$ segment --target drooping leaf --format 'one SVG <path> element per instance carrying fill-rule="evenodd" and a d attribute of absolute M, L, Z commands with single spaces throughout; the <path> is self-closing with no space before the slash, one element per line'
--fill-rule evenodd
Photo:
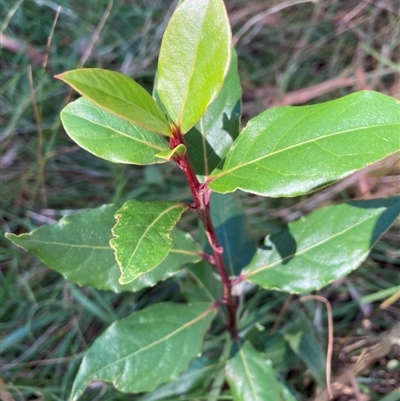
<path fill-rule="evenodd" d="M 139 401 L 164 401 L 168 399 L 176 399 L 178 396 L 183 395 L 190 396 L 190 392 L 199 387 L 207 384 L 211 378 L 211 376 L 217 367 L 217 363 L 204 356 L 202 356 L 193 360 L 190 364 L 188 370 L 181 374 L 179 378 L 173 382 L 164 384 L 152 392 L 139 397 Z"/>
<path fill-rule="evenodd" d="M 133 124 L 125 119 L 103 109 L 85 98 L 81 98 L 66 106 L 61 113 L 61 119 L 65 130 L 72 139 L 83 148 L 97 156 L 115 163 L 127 163 L 140 165 L 161 163 L 165 161 L 155 156 L 160 152 L 169 150 L 168 142 L 162 137 L 139 126 Z"/>
<path fill-rule="evenodd" d="M 127 284 L 153 269 L 157 266 L 166 258 L 172 245 L 172 240 L 169 234 L 179 219 L 181 215 L 187 206 L 181 203 L 164 201 L 154 202 L 145 202 L 134 200 L 130 200 L 123 205 L 116 213 L 117 222 L 112 231 L 115 238 L 111 239 L 110 244 L 115 251 L 115 256 L 121 270 L 120 284 Z"/>
<path fill-rule="evenodd" d="M 152 391 L 159 385 L 176 379 L 188 366 L 191 360 L 201 352 L 202 340 L 216 313 L 209 303 L 178 304 L 168 303 L 159 303 L 135 313 L 124 319 L 114 322 L 101 336 L 97 338 L 84 357 L 74 383 L 70 400 L 76 401 L 89 383 L 95 380 L 102 380 L 112 383 L 119 391 L 134 393 Z"/>
<path fill-rule="evenodd" d="M 211 215 L 214 225 L 219 243 L 224 249 L 222 256 L 229 275 L 234 276 L 239 275 L 241 271 L 250 261 L 256 250 L 255 242 L 251 235 L 245 212 L 239 202 L 233 194 L 223 195 L 216 193 L 212 193 L 210 202 L 211 208 Z"/>
<path fill-rule="evenodd" d="M 200 118 L 205 112 L 207 107 L 216 97 L 220 91 L 229 68 L 231 55 L 231 35 L 229 22 L 223 0 L 187 0 L 178 6 L 171 19 L 164 34 L 159 55 L 157 89 L 160 98 L 170 117 L 180 129 L 182 133 L 186 133 Z"/>
<path fill-rule="evenodd" d="M 226 377 L 229 384 L 234 401 L 265 401 L 269 400 L 280 401 L 285 401 L 288 399 L 284 397 L 282 384 L 277 381 L 275 372 L 270 361 L 263 356 L 259 351 L 255 350 L 249 342 L 247 340 L 239 346 L 236 354 L 233 358 L 229 360 L 226 366 Z"/>
<path fill-rule="evenodd" d="M 241 89 L 238 71 L 236 51 L 232 48 L 232 56 L 230 68 L 220 92 L 216 99 L 209 105 L 205 113 L 192 129 L 185 136 L 190 161 L 197 175 L 202 176 L 208 176 L 225 156 L 239 133 L 240 129 L 241 101 Z"/>
<path fill-rule="evenodd" d="M 52 269 L 62 274 L 65 278 L 82 286 L 91 286 L 103 290 L 110 290 L 115 292 L 130 291 L 137 291 L 143 288 L 153 286 L 159 281 L 164 280 L 172 275 L 186 263 L 194 263 L 200 259 L 198 251 L 191 236 L 176 229 L 172 230 L 171 235 L 173 242 L 172 248 L 164 261 L 154 269 L 126 285 L 118 284 L 120 270 L 109 242 L 112 237 L 111 229 L 115 224 L 114 214 L 118 208 L 113 205 L 105 205 L 91 210 L 65 217 L 55 224 L 43 226 L 27 234 L 16 235 L 7 233 L 6 237 L 16 245 L 39 257 L 41 261 Z"/>
<path fill-rule="evenodd" d="M 300 310 L 296 310 L 296 318 L 283 327 L 280 331 L 294 353 L 304 362 L 319 386 L 324 387 L 326 386 L 326 377 L 325 373 L 326 367 L 326 358 L 325 353 L 318 341 L 315 335 L 315 332 L 308 317 Z"/>
<path fill-rule="evenodd" d="M 140 85 L 130 78 L 118 72 L 95 68 L 87 68 L 68 71 L 58 75 L 55 77 L 65 82 L 83 96 L 100 107 L 112 113 L 146 129 L 167 136 L 172 136 L 169 124 L 167 119 L 162 111 L 150 94 Z"/>
<path fill-rule="evenodd" d="M 316 105 L 296 107 L 279 107 L 268 110 L 252 119 L 237 138 L 222 165 L 212 173 L 209 188 L 217 192 L 225 193 L 241 189 L 248 192 L 270 197 L 295 196 L 313 191 L 345 177 L 349 174 L 400 150 L 400 103 L 395 99 L 382 94 L 368 91 L 361 91 L 336 100 Z"/>
<path fill-rule="evenodd" d="M 367 256 L 370 250 L 380 237 L 390 226 L 400 213 L 400 197 L 394 197 L 387 199 L 376 199 L 368 201 L 358 201 L 322 208 L 312 213 L 308 216 L 288 225 L 287 229 L 279 233 L 266 238 L 263 247 L 259 248 L 251 262 L 243 271 L 243 277 L 247 280 L 268 289 L 276 289 L 293 293 L 301 293 L 320 289 L 331 282 L 344 276 L 358 267 Z"/>

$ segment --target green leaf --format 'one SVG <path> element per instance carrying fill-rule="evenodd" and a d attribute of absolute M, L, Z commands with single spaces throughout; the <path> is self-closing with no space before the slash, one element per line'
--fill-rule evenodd
<path fill-rule="evenodd" d="M 117 222 L 112 231 L 115 238 L 111 239 L 110 244 L 115 251 L 115 256 L 121 270 L 120 284 L 127 284 L 153 269 L 165 259 L 172 245 L 172 240 L 169 234 L 179 219 L 181 215 L 187 206 L 181 203 L 163 201 L 155 202 L 145 202 L 134 200 L 130 200 L 123 205 L 116 213 Z"/>
<path fill-rule="evenodd" d="M 164 261 L 154 269 L 126 285 L 118 284 L 120 270 L 114 256 L 114 252 L 109 243 L 112 236 L 111 230 L 115 223 L 114 215 L 118 207 L 111 205 L 105 205 L 91 210 L 65 217 L 55 224 L 43 226 L 27 234 L 16 235 L 7 233 L 6 237 L 17 246 L 39 257 L 41 261 L 52 269 L 62 274 L 65 278 L 82 286 L 88 285 L 103 290 L 110 290 L 115 292 L 128 291 L 137 291 L 143 288 L 153 286 L 159 281 L 164 280 L 172 275 L 186 263 L 194 263 L 200 259 L 199 252 L 190 235 L 176 229 L 172 230 L 171 235 L 173 242 L 172 248 Z"/>
<path fill-rule="evenodd" d="M 214 271 L 214 267 L 207 262 L 203 260 L 195 265 L 191 264 L 185 267 L 185 271 L 187 272 L 187 278 L 183 280 L 182 291 L 186 299 L 190 302 L 205 301 L 210 302 L 215 302 L 223 297 L 221 281 Z"/>
<path fill-rule="evenodd" d="M 207 303 L 179 304 L 167 303 L 159 303 L 135 313 L 124 319 L 114 322 L 93 344 L 84 357 L 74 383 L 70 400 L 76 401 L 89 383 L 95 380 L 102 380 L 112 383 L 119 391 L 133 393 L 151 391 L 161 384 L 177 379 L 182 372 L 187 368 L 191 360 L 201 352 L 203 338 L 211 323 L 217 311 Z"/>
<path fill-rule="evenodd" d="M 223 165 L 211 174 L 209 188 L 217 192 L 226 193 L 241 189 L 248 192 L 270 197 L 295 196 L 313 191 L 345 177 L 349 174 L 400 150 L 400 103 L 395 99 L 375 92 L 363 91 L 333 101 L 311 106 L 293 107 L 279 107 L 268 110 L 251 120 L 241 133 L 226 156 Z"/>
<path fill-rule="evenodd" d="M 185 0 L 175 11 L 164 33 L 159 56 L 157 88 L 158 94 L 170 117 L 180 129 L 182 133 L 186 133 L 200 118 L 205 112 L 207 107 L 216 97 L 220 91 L 229 68 L 231 55 L 231 35 L 229 22 L 223 0 Z"/>
<path fill-rule="evenodd" d="M 232 144 L 239 134 L 240 128 L 241 102 L 241 89 L 238 71 L 236 51 L 233 49 L 230 69 L 226 77 L 222 88 L 218 96 L 208 107 L 205 113 L 192 129 L 185 136 L 190 161 L 197 175 L 202 176 L 208 176 L 225 156 Z"/>
<path fill-rule="evenodd" d="M 184 156 L 186 152 L 186 148 L 185 145 L 181 144 L 178 145 L 178 146 L 172 149 L 169 149 L 161 152 L 156 155 L 159 158 L 164 159 L 169 161 L 170 160 L 176 155 L 179 156 Z"/>
<path fill-rule="evenodd" d="M 211 215 L 214 225 L 219 243 L 223 248 L 223 260 L 230 276 L 239 275 L 241 271 L 250 261 L 256 250 L 255 242 L 251 236 L 247 218 L 244 210 L 233 194 L 223 195 L 216 193 L 212 193 L 210 202 L 211 208 Z"/>
<path fill-rule="evenodd" d="M 203 356 L 195 359 L 190 363 L 188 370 L 183 373 L 176 381 L 169 383 L 163 385 L 152 392 L 139 397 L 139 401 L 164 401 L 173 397 L 175 399 L 181 395 L 185 395 L 202 385 L 204 386 L 211 377 L 215 370 L 218 364 L 209 360 L 207 357 Z"/>
<path fill-rule="evenodd" d="M 381 401 L 399 401 L 400 397 L 400 389 L 396 389 L 389 394 L 382 398 Z"/>
<path fill-rule="evenodd" d="M 294 321 L 290 322 L 281 329 L 282 336 L 287 342 L 294 353 L 304 362 L 319 386 L 324 387 L 326 386 L 326 358 L 325 353 L 316 338 L 314 330 L 308 317 L 298 308 Z"/>
<path fill-rule="evenodd" d="M 239 346 L 236 354 L 233 358 L 229 360 L 226 366 L 226 377 L 229 384 L 234 401 L 265 401 L 269 400 L 278 401 L 285 401 L 282 391 L 282 385 L 277 381 L 275 372 L 270 361 L 265 358 L 263 354 L 254 349 L 249 342 L 245 341 L 242 345 Z"/>
<path fill-rule="evenodd" d="M 129 77 L 117 72 L 96 68 L 87 68 L 68 71 L 55 76 L 57 78 L 65 82 L 82 95 L 100 107 L 136 125 L 138 125 L 150 131 L 158 133 L 167 136 L 172 136 L 169 124 L 167 119 L 162 111 L 150 94 L 141 86 Z"/>
<path fill-rule="evenodd" d="M 264 335 L 262 339 L 263 343 L 263 347 L 262 349 L 267 359 L 271 360 L 274 367 L 278 372 L 286 372 L 288 367 L 294 365 L 298 363 L 298 358 L 289 346 L 287 342 L 280 333 L 275 333 Z"/>
<path fill-rule="evenodd" d="M 275 235 L 269 236 L 265 239 L 264 246 L 258 249 L 256 254 L 250 263 L 243 271 L 243 278 L 267 289 L 275 289 L 293 293 L 301 293 L 320 289 L 331 282 L 340 278 L 357 268 L 368 255 L 369 251 L 377 241 L 382 233 L 388 229 L 400 213 L 400 196 L 387 199 L 378 199 L 367 201 L 356 201 L 320 209 L 312 213 L 308 216 L 288 225 L 287 229 Z"/>
<path fill-rule="evenodd" d="M 148 131 L 97 106 L 90 101 L 84 98 L 80 98 L 66 106 L 61 113 L 61 119 L 66 132 L 78 145 L 95 155 L 109 161 L 116 163 L 126 163 L 142 165 L 148 164 L 161 163 L 165 161 L 159 159 L 156 155 L 160 152 L 169 150 L 168 142 L 160 136 L 152 132 Z"/>

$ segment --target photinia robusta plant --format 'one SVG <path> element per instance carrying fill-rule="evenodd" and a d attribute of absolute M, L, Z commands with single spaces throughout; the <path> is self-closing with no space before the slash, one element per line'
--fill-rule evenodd
<path fill-rule="evenodd" d="M 192 202 L 128 200 L 122 207 L 107 205 L 66 217 L 56 224 L 41 227 L 27 234 L 6 234 L 10 241 L 37 256 L 50 267 L 81 286 L 92 286 L 102 290 L 134 292 L 152 286 L 180 271 L 191 277 L 201 290 L 195 296 L 188 291 L 187 303 L 160 302 L 152 305 L 112 324 L 93 344 L 84 356 L 69 399 L 78 400 L 89 383 L 96 380 L 110 382 L 122 392 L 141 393 L 139 400 L 164 400 L 177 395 L 202 396 L 198 383 L 209 383 L 202 388 L 217 388 L 237 401 L 296 400 L 281 378 L 273 358 L 268 358 L 259 345 L 265 333 L 255 330 L 257 317 L 242 313 L 247 285 L 293 293 L 307 293 L 321 288 L 357 268 L 367 256 L 371 248 L 399 215 L 399 197 L 350 202 L 322 208 L 295 222 L 279 233 L 267 236 L 257 249 L 248 230 L 244 211 L 230 193 L 239 190 L 267 197 L 291 197 L 312 192 L 400 150 L 400 104 L 396 99 L 370 91 L 359 92 L 322 104 L 299 107 L 278 107 L 265 111 L 240 128 L 241 96 L 236 54 L 232 45 L 230 25 L 223 0 L 185 0 L 179 4 L 166 29 L 162 41 L 153 96 L 132 79 L 119 73 L 95 68 L 72 70 L 56 76 L 83 96 L 66 106 L 60 116 L 69 136 L 84 149 L 110 162 L 143 165 L 174 162 L 184 174 L 193 198 Z M 209 244 L 202 249 L 191 236 L 174 227 L 185 212 L 197 213 Z M 302 322 L 286 328 L 276 340 L 288 344 L 296 352 L 294 335 L 310 329 Z M 324 359 L 312 373 L 318 384 L 323 385 Z"/>

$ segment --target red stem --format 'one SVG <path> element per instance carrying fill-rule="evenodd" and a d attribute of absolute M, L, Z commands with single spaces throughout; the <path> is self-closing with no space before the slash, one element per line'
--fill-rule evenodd
<path fill-rule="evenodd" d="M 237 338 L 236 312 L 236 308 L 232 294 L 232 289 L 231 282 L 226 271 L 222 257 L 223 249 L 219 244 L 211 218 L 209 201 L 211 192 L 206 185 L 199 182 L 188 157 L 186 152 L 186 155 L 174 157 L 174 161 L 183 171 L 190 188 L 194 202 L 193 207 L 197 212 L 202 222 L 206 232 L 207 237 L 212 249 L 215 265 L 221 277 L 223 288 L 223 301 L 227 306 L 229 313 L 229 329 L 233 338 Z M 173 149 L 180 144 L 186 145 L 184 138 L 179 129 L 174 126 L 173 135 L 170 139 L 170 148 Z"/>

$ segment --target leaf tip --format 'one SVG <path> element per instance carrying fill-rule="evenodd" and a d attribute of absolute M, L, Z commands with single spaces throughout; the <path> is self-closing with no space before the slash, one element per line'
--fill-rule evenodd
<path fill-rule="evenodd" d="M 62 80 L 63 82 L 64 78 L 63 77 L 64 73 L 61 73 L 54 75 L 54 79 L 55 78 L 59 80 Z"/>

